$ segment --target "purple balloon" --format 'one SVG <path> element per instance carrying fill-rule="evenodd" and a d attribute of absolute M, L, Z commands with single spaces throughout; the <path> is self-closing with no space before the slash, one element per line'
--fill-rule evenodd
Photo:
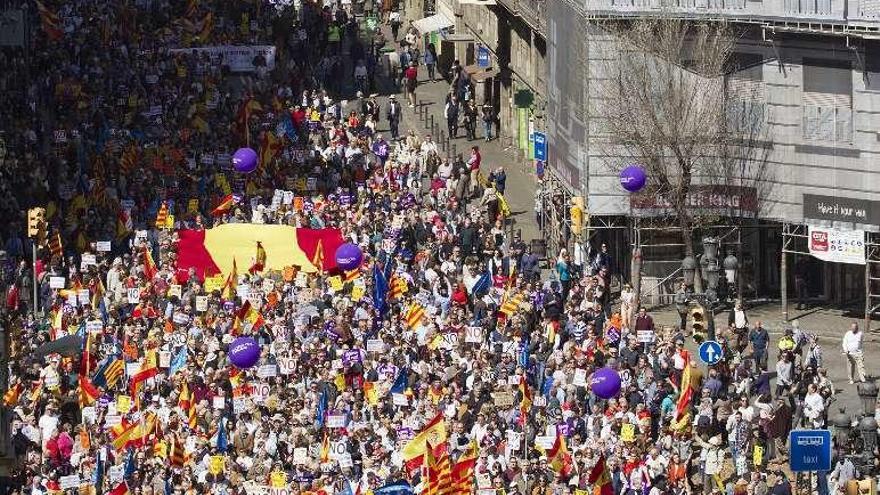
<path fill-rule="evenodd" d="M 232 162 L 236 172 L 248 174 L 256 170 L 258 163 L 258 157 L 256 152 L 250 148 L 239 148 L 234 154 L 232 158 Z"/>
<path fill-rule="evenodd" d="M 363 252 L 356 244 L 346 243 L 338 247 L 335 253 L 335 258 L 336 264 L 340 269 L 348 271 L 359 268 L 363 260 Z"/>
<path fill-rule="evenodd" d="M 617 371 L 611 368 L 603 367 L 594 372 L 590 380 L 590 385 L 592 390 L 595 395 L 603 399 L 609 399 L 614 397 L 620 392 L 621 386 L 621 378 Z"/>
<path fill-rule="evenodd" d="M 232 364 L 241 369 L 246 369 L 254 366 L 259 361 L 260 355 L 260 346 L 253 338 L 245 336 L 235 339 L 230 345 L 228 355 Z"/>
<path fill-rule="evenodd" d="M 621 186 L 628 191 L 632 193 L 638 192 L 645 186 L 647 179 L 645 171 L 642 167 L 635 165 L 630 165 L 622 170 L 619 175 Z"/>

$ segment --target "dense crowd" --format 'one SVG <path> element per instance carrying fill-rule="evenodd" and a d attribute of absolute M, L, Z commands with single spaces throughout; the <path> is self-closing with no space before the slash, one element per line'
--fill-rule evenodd
<path fill-rule="evenodd" d="M 3 232 L 3 323 L 11 351 L 4 405 L 10 412 L 12 442 L 18 462 L 12 477 L 0 480 L 2 493 L 266 494 L 271 487 L 295 493 L 598 493 L 605 494 L 791 493 L 791 485 L 779 467 L 792 427 L 824 427 L 836 389 L 828 379 L 818 339 L 793 327 L 774 348 L 761 322 L 751 323 L 741 305 L 730 311 L 730 327 L 719 332 L 725 360 L 707 370 L 686 348 L 687 328 L 657 326 L 627 285 L 619 290 L 612 282 L 619 269 L 605 247 L 578 265 L 565 250 L 545 261 L 506 226 L 505 168 L 484 162 L 477 145 L 466 156 L 444 157 L 431 137 L 402 128 L 402 103 L 369 95 L 386 80 L 413 100 L 420 75 L 434 80 L 437 55 L 384 4 L 366 7 L 381 23 L 375 31 L 345 5 L 278 7 L 273 1 L 217 2 L 42 2 L 33 49 L 2 52 L 0 124 L 7 153 L 0 174 L 0 211 L 9 219 Z M 202 230 L 226 223 L 280 224 L 338 231 L 366 253 L 362 267 L 352 272 L 254 269 L 222 274 L 220 286 L 177 267 L 180 230 Z M 468 137 L 475 138 L 478 112 L 464 71 L 454 65 L 446 114 L 465 101 Z M 34 205 L 47 207 L 48 228 L 33 269 L 23 212 Z M 228 362 L 230 342 L 249 334 L 262 346 L 259 366 L 242 370 Z M 618 370 L 622 392 L 610 400 L 599 399 L 589 388 L 592 372 L 606 366 Z M 843 457 L 833 473 L 819 475 L 818 492 L 830 493 L 858 474 Z M 230 154 L 241 145 L 259 150 L 260 168 L 248 176 L 233 171 Z M 844 341 L 854 380 L 865 380 L 858 328 Z M 223 45 L 270 46 L 242 63 L 203 48 Z M 295 190 L 297 202 L 279 201 L 277 191 Z M 240 288 L 260 288 L 256 300 Z M 687 308 L 687 287 L 676 301 Z"/>

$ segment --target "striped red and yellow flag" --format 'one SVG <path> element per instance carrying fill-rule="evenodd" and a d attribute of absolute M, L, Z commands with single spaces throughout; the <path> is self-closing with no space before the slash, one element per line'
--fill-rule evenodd
<path fill-rule="evenodd" d="M 235 296 L 236 298 L 238 281 L 237 268 L 237 263 L 235 259 L 233 259 L 233 266 L 231 271 L 223 287 L 222 291 L 222 298 L 228 300 L 232 300 Z"/>
<path fill-rule="evenodd" d="M 39 16 L 40 16 L 42 29 L 52 42 L 60 39 L 64 34 L 59 16 L 52 10 L 39 0 L 35 0 L 36 5 Z"/>
<path fill-rule="evenodd" d="M 156 217 L 155 224 L 156 228 L 161 229 L 166 228 L 169 211 L 168 207 L 167 202 L 163 201 L 159 209 Z"/>
<path fill-rule="evenodd" d="M 426 313 L 425 308 L 417 302 L 413 302 L 406 311 L 404 318 L 406 325 L 409 329 L 414 329 L 420 325 L 422 320 Z"/>
<path fill-rule="evenodd" d="M 151 280 L 155 277 L 158 272 L 157 267 L 148 248 L 145 245 L 142 252 L 143 261 L 144 265 L 144 275 L 147 280 Z"/>
<path fill-rule="evenodd" d="M 479 454 L 479 449 L 476 441 L 472 441 L 467 450 L 457 461 L 452 468 L 452 481 L 456 488 L 457 495 L 469 495 L 473 492 L 474 486 L 474 477 L 475 467 Z"/>
<path fill-rule="evenodd" d="M 118 358 L 109 364 L 105 371 L 106 383 L 108 389 L 112 389 L 125 373 L 124 361 Z"/>
<path fill-rule="evenodd" d="M 192 396 L 187 383 L 183 381 L 181 388 L 178 400 L 178 405 L 182 411 L 187 412 L 189 411 L 190 405 L 193 400 Z"/>
<path fill-rule="evenodd" d="M 361 277 L 361 273 L 359 269 L 354 269 L 356 270 L 352 270 L 346 271 L 344 273 L 344 283 L 347 283 L 352 282 L 357 279 Z"/>
<path fill-rule="evenodd" d="M 185 447 L 181 439 L 175 435 L 170 443 L 169 459 L 172 465 L 178 467 L 182 467 L 189 463 L 190 457 L 185 451 Z"/>
<path fill-rule="evenodd" d="M 129 172 L 136 169 L 139 155 L 139 150 L 136 144 L 133 143 L 126 147 L 121 156 L 120 161 L 120 167 L 123 172 Z"/>
<path fill-rule="evenodd" d="M 521 375 L 520 378 L 519 391 L 521 395 L 520 410 L 520 424 L 524 425 L 532 407 L 532 394 L 527 382 L 525 375 Z"/>
<path fill-rule="evenodd" d="M 315 251 L 310 261 L 317 268 L 319 272 L 323 272 L 325 253 L 324 255 L 323 239 L 319 239 L 317 243 Z"/>
<path fill-rule="evenodd" d="M 84 375 L 79 375 L 79 402 L 80 408 L 82 408 L 93 405 L 101 395 L 97 387 L 90 381 L 88 377 Z"/>
<path fill-rule="evenodd" d="M 499 310 L 505 317 L 509 317 L 515 313 L 520 307 L 524 301 L 524 296 L 518 292 L 513 294 L 507 294 L 504 299 Z"/>
<path fill-rule="evenodd" d="M 446 449 L 443 449 L 437 457 L 434 456 L 433 449 L 429 446 L 426 452 L 428 474 L 427 483 L 427 489 L 426 493 L 429 495 L 453 495 L 458 493 L 457 487 L 452 478 L 452 471 L 450 459 Z"/>
<path fill-rule="evenodd" d="M 396 275 L 392 276 L 390 283 L 389 292 L 390 299 L 400 298 L 408 292 L 408 285 L 405 279 Z"/>
<path fill-rule="evenodd" d="M 49 238 L 48 246 L 50 251 L 53 256 L 59 256 L 59 257 L 63 255 L 63 246 L 61 237 L 60 233 L 56 230 L 54 234 Z"/>

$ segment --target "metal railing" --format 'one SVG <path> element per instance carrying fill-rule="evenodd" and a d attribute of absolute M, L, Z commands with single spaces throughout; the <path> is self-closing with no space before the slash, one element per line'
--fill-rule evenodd
<path fill-rule="evenodd" d="M 518 16 L 531 27 L 536 31 L 542 34 L 546 34 L 547 19 L 546 0 L 498 0 L 500 4 L 504 5 L 507 9 Z"/>

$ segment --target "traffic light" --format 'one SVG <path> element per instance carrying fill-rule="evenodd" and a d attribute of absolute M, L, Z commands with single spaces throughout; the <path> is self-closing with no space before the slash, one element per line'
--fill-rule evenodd
<path fill-rule="evenodd" d="M 574 235 L 580 235 L 583 229 L 585 213 L 584 200 L 582 196 L 574 196 L 571 201 L 572 205 L 570 209 L 571 226 L 571 230 Z"/>
<path fill-rule="evenodd" d="M 45 215 L 46 211 L 45 208 L 39 207 L 28 209 L 28 238 L 40 238 L 45 236 Z"/>
<path fill-rule="evenodd" d="M 698 306 L 692 309 L 690 313 L 692 334 L 694 341 L 701 344 L 706 338 L 707 322 L 703 308 Z"/>

